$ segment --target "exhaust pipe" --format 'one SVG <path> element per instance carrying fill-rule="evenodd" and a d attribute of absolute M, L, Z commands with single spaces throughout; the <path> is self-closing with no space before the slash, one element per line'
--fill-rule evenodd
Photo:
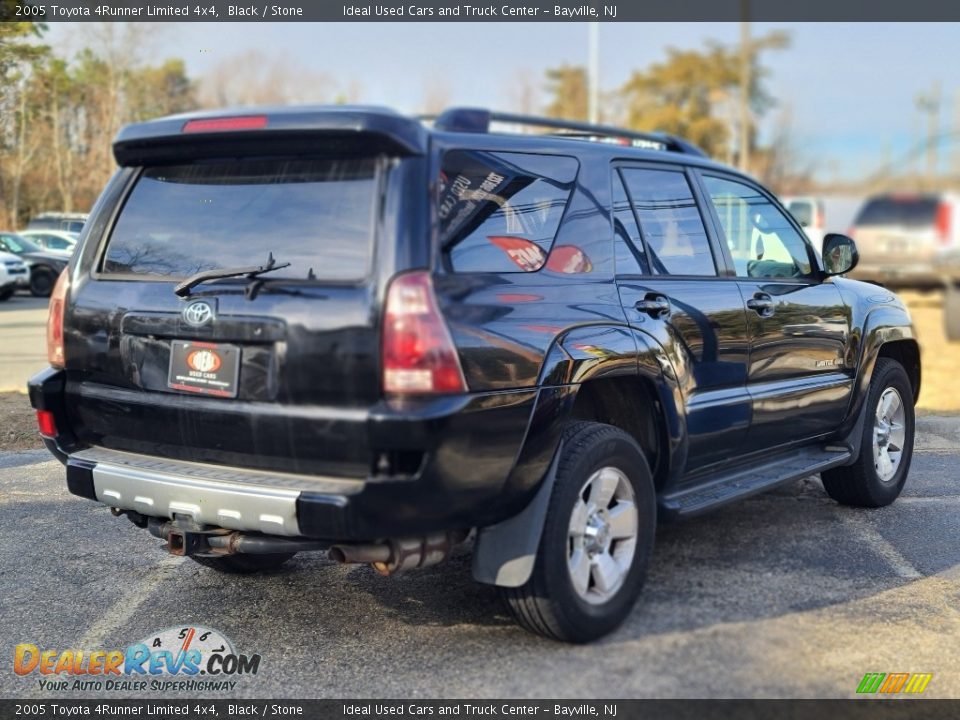
<path fill-rule="evenodd" d="M 380 574 L 386 576 L 416 568 L 423 568 L 438 564 L 449 557 L 454 547 L 467 538 L 468 532 L 459 530 L 436 533 L 421 537 L 394 539 L 379 543 L 363 544 L 338 544 L 331 547 L 328 554 L 331 559 L 341 564 L 352 563 L 369 564 Z"/>

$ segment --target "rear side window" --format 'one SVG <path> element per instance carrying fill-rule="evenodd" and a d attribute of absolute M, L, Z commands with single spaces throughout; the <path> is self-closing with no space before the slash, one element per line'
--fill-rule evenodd
<path fill-rule="evenodd" d="M 449 266 L 454 272 L 530 272 L 539 270 L 546 264 L 575 181 L 579 163 L 572 157 L 456 150 L 444 154 L 438 186 L 437 215 L 440 243 Z M 563 267 L 575 262 L 575 257 L 564 259 Z"/>
<path fill-rule="evenodd" d="M 622 174 L 638 218 L 648 252 L 648 261 L 657 274 L 701 276 L 716 276 L 716 267 L 705 228 L 690 186 L 685 175 L 678 171 L 623 168 Z"/>
<path fill-rule="evenodd" d="M 345 160 L 234 160 L 145 168 L 125 204 L 110 237 L 102 269 L 103 273 L 181 278 L 206 270 L 261 265 L 271 252 L 278 263 L 290 263 L 289 267 L 271 273 L 268 278 L 358 280 L 367 275 L 372 252 L 373 215 L 377 190 L 375 160 L 361 158 Z"/>
<path fill-rule="evenodd" d="M 886 225 L 910 227 L 935 226 L 939 204 L 939 199 L 935 196 L 897 197 L 891 196 L 870 199 L 859 213 L 854 223 L 857 227 Z"/>

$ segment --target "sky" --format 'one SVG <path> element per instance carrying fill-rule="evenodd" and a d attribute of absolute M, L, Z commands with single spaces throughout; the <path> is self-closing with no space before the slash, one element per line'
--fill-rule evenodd
<path fill-rule="evenodd" d="M 280 56 L 299 66 L 333 77 L 340 85 L 359 88 L 361 101 L 412 112 L 422 106 L 432 84 L 454 104 L 509 109 L 517 73 L 526 73 L 542 88 L 545 69 L 563 64 L 587 64 L 587 23 L 401 23 L 158 23 L 151 31 L 154 57 L 184 57 L 190 75 L 199 76 L 221 61 L 253 48 L 268 57 Z M 807 155 L 821 180 L 850 179 L 868 174 L 887 162 L 896 162 L 924 137 L 927 119 L 916 110 L 916 97 L 939 83 L 942 93 L 940 124 L 945 133 L 960 124 L 960 25 L 925 23 L 854 23 L 778 24 L 753 23 L 755 36 L 776 29 L 790 32 L 790 48 L 766 53 L 763 61 L 769 69 L 768 88 L 779 104 L 761 122 L 762 136 L 770 134 L 780 111 L 789 108 L 793 140 L 799 151 Z M 603 23 L 600 30 L 600 88 L 615 89 L 635 70 L 665 58 L 666 48 L 699 49 L 708 39 L 733 44 L 739 39 L 739 23 Z M 47 41 L 68 50 L 76 44 L 81 24 L 53 23 Z M 940 167 L 960 170 L 960 142 L 940 146 Z"/>

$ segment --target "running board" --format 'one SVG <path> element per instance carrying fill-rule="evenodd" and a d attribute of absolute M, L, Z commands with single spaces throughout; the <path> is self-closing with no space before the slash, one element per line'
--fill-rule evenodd
<path fill-rule="evenodd" d="M 759 464 L 753 464 L 726 471 L 695 487 L 685 488 L 660 497 L 660 515 L 662 519 L 674 519 L 694 515 L 767 490 L 780 484 L 801 479 L 848 462 L 851 457 L 850 451 L 833 446 L 828 448 L 820 447 L 808 447 L 780 454 Z"/>

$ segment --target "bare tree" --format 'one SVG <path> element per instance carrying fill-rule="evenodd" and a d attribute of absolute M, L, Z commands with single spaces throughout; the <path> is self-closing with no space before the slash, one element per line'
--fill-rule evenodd
<path fill-rule="evenodd" d="M 423 113 L 430 114 L 437 114 L 451 105 L 452 91 L 449 84 L 445 79 L 438 76 L 437 73 L 431 73 L 424 81 L 423 97 L 420 105 L 420 109 Z"/>
<path fill-rule="evenodd" d="M 199 94 L 201 104 L 206 107 L 214 107 L 328 102 L 335 96 L 336 87 L 329 76 L 298 65 L 285 56 L 267 57 L 262 52 L 252 49 L 219 61 L 201 80 Z"/>
<path fill-rule="evenodd" d="M 516 112 L 529 115 L 537 113 L 541 105 L 537 83 L 532 72 L 529 68 L 522 68 L 514 74 L 507 92 L 507 100 L 508 108 Z"/>

